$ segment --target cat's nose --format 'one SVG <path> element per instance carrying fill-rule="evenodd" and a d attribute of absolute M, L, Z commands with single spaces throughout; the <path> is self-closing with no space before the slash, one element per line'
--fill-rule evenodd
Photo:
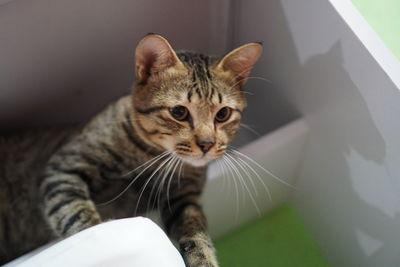
<path fill-rule="evenodd" d="M 215 143 L 213 140 L 197 140 L 196 143 L 201 150 L 204 154 L 208 152 L 212 147 Z"/>

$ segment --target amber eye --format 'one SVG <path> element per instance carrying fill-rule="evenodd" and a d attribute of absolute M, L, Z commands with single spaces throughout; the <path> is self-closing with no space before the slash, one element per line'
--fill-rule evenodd
<path fill-rule="evenodd" d="M 182 121 L 186 120 L 188 118 L 189 112 L 187 108 L 183 106 L 174 106 L 170 111 L 171 115 L 177 120 Z"/>
<path fill-rule="evenodd" d="M 224 107 L 220 109 L 216 115 L 215 120 L 216 118 L 216 121 L 220 122 L 224 122 L 228 120 L 230 118 L 231 114 L 231 109 L 227 107 Z"/>

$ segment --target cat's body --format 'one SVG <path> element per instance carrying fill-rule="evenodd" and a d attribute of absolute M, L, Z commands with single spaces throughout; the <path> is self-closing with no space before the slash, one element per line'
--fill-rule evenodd
<path fill-rule="evenodd" d="M 48 242 L 53 238 L 40 209 L 41 198 L 38 188 L 39 180 L 44 167 L 49 157 L 53 154 L 63 141 L 63 137 L 68 134 L 64 131 L 39 131 L 37 132 L 20 132 L 11 136 L 7 134 L 0 137 L 0 219 L 0 264 L 5 262 Z"/>
<path fill-rule="evenodd" d="M 205 163 L 220 156 L 237 131 L 242 110 L 245 104 L 242 92 L 235 89 L 236 81 L 229 83 L 224 71 L 217 68 L 222 61 L 198 54 L 180 53 L 178 58 L 164 39 L 152 34 L 139 44 L 136 54 L 136 61 L 138 80 L 133 96 L 125 96 L 110 105 L 85 125 L 64 129 L 57 129 L 0 136 L 0 264 L 8 261 L 56 238 L 67 236 L 106 220 L 133 216 L 152 209 L 158 209 L 167 233 L 178 242 L 187 266 L 217 266 L 211 241 L 207 234 L 206 221 L 198 201 L 205 182 Z M 249 66 L 259 57 L 258 53 Z M 249 68 L 243 69 L 248 74 Z"/>
<path fill-rule="evenodd" d="M 155 191 L 151 200 L 148 196 L 153 186 L 153 180 L 149 183 L 138 206 L 137 214 L 135 214 L 136 205 L 140 192 L 146 180 L 159 164 L 152 166 L 120 197 L 109 203 L 102 205 L 116 196 L 124 190 L 130 182 L 143 168 L 130 172 L 155 156 L 149 150 L 136 135 L 134 129 L 130 126 L 131 96 L 125 96 L 109 106 L 86 126 L 80 126 L 56 129 L 21 132 L 11 135 L 0 137 L 0 163 L 0 195 L 1 199 L 0 214 L 0 238 L 1 242 L 0 257 L 1 264 L 50 241 L 57 238 L 43 217 L 42 204 L 42 195 L 39 189 L 44 177 L 43 172 L 49 165 L 49 158 L 60 152 L 62 160 L 54 167 L 65 170 L 86 169 L 63 161 L 68 158 L 67 154 L 75 150 L 73 144 L 79 144 L 77 155 L 82 153 L 96 162 L 98 174 L 94 175 L 89 189 L 91 198 L 97 206 L 98 211 L 103 220 L 131 217 L 143 213 L 149 207 L 158 209 Z M 202 185 L 204 176 L 196 176 Z M 86 161 L 83 159 L 76 162 L 80 164 Z M 188 173 L 189 166 L 185 166 Z M 138 139 L 132 142 L 132 138 Z"/>

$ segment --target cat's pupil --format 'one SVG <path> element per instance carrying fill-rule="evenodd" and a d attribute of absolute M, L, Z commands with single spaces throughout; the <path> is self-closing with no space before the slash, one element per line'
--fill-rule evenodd
<path fill-rule="evenodd" d="M 189 113 L 186 107 L 182 106 L 175 106 L 171 111 L 171 115 L 176 119 L 181 121 L 186 119 L 188 117 Z"/>
<path fill-rule="evenodd" d="M 223 122 L 229 119 L 230 115 L 230 109 L 226 107 L 222 108 L 218 111 L 218 112 L 216 116 L 216 120 L 219 122 Z"/>

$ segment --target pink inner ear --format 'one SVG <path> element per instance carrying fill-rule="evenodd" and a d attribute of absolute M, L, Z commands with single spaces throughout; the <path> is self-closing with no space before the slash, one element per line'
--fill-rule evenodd
<path fill-rule="evenodd" d="M 135 55 L 136 59 L 136 70 L 138 78 L 141 82 L 145 82 L 152 73 L 155 73 L 172 66 L 176 63 L 177 58 L 174 52 L 166 40 L 160 36 L 156 35 L 151 35 L 144 38 L 137 46 Z"/>
<path fill-rule="evenodd" d="M 224 58 L 222 62 L 222 66 L 224 70 L 229 71 L 234 75 L 237 82 L 240 82 L 241 85 L 244 84 L 253 66 L 256 62 L 261 54 L 262 50 L 262 46 L 259 44 L 253 43 L 255 44 L 249 44 L 238 48 L 230 53 Z"/>
<path fill-rule="evenodd" d="M 224 64 L 224 68 L 233 72 L 237 75 L 243 76 L 239 73 L 245 73 L 246 71 L 250 71 L 254 63 L 247 58 L 245 57 L 235 57 L 237 58 L 230 59 Z"/>
<path fill-rule="evenodd" d="M 140 80 L 146 80 L 150 74 L 150 70 L 155 60 L 156 56 L 151 50 L 144 50 L 146 51 L 141 51 L 141 53 L 137 54 L 136 59 L 136 71 L 137 75 Z"/>

